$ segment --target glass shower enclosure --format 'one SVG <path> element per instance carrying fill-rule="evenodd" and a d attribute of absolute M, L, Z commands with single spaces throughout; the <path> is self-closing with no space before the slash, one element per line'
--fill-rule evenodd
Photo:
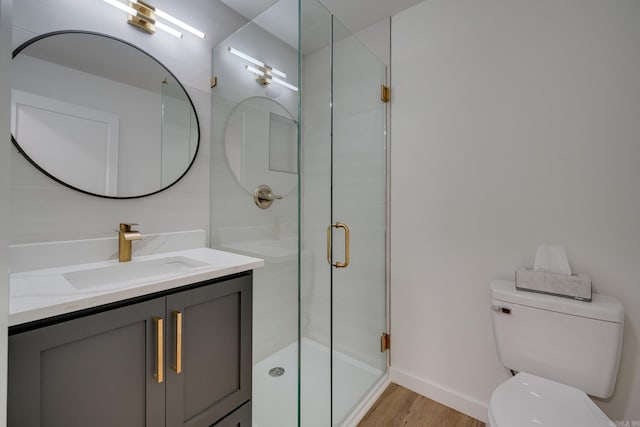
<path fill-rule="evenodd" d="M 380 350 L 380 335 L 387 330 L 386 311 L 386 106 L 380 99 L 380 86 L 386 83 L 386 66 L 316 0 L 280 0 L 219 44 L 212 52 L 213 72 L 218 84 L 212 90 L 212 202 L 211 247 L 265 259 L 265 267 L 254 271 L 253 334 L 253 425 L 258 427 L 329 426 L 349 425 L 369 394 L 383 383 L 387 372 L 387 353 Z"/>

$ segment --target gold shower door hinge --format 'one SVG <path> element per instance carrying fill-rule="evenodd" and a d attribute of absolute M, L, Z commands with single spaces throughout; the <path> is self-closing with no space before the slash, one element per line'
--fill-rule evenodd
<path fill-rule="evenodd" d="M 381 101 L 384 103 L 388 103 L 390 100 L 390 87 L 385 85 L 381 85 Z"/>
<path fill-rule="evenodd" d="M 383 352 L 390 350 L 390 334 L 386 333 L 382 333 L 380 341 L 380 351 Z"/>
<path fill-rule="evenodd" d="M 215 88 L 217 85 L 217 76 L 212 76 L 210 80 L 210 88 Z"/>

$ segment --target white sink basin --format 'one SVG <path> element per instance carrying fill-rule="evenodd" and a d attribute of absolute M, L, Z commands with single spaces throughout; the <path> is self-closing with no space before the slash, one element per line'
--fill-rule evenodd
<path fill-rule="evenodd" d="M 67 272 L 62 275 L 75 289 L 84 289 L 108 285 L 113 283 L 126 282 L 166 274 L 187 272 L 192 269 L 208 265 L 207 263 L 193 259 L 181 256 L 172 256 L 174 257 L 163 258 L 141 261 L 135 261 L 98 268 Z"/>
<path fill-rule="evenodd" d="M 140 256 L 127 263 L 119 263 L 115 260 L 103 261 L 12 273 L 10 279 L 9 326 L 16 325 L 102 305 L 174 289 L 183 286 L 210 280 L 254 269 L 265 265 L 263 260 L 255 258 L 207 248 L 194 248 L 177 251 Z"/>

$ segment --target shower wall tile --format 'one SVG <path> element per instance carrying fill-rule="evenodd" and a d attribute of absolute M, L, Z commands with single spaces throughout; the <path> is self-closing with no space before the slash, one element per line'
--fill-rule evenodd
<path fill-rule="evenodd" d="M 272 354 L 296 341 L 298 325 L 297 310 L 293 309 L 297 306 L 297 259 L 283 263 L 265 263 L 265 267 L 254 271 L 254 306 L 253 313 L 254 317 L 253 326 L 254 341 L 253 362 L 257 363 Z"/>

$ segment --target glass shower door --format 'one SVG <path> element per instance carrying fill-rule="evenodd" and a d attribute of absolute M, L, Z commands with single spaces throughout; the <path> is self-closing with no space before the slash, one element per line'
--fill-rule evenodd
<path fill-rule="evenodd" d="M 387 354 L 380 351 L 380 336 L 386 329 L 386 109 L 380 98 L 380 88 L 386 81 L 386 67 L 317 0 L 301 0 L 300 64 L 302 72 L 301 110 L 300 285 L 300 427 L 323 427 L 350 424 L 354 412 L 387 373 Z"/>
<path fill-rule="evenodd" d="M 386 352 L 381 352 L 380 345 L 381 334 L 386 331 L 386 105 L 380 100 L 381 85 L 386 84 L 386 66 L 334 17 L 333 21 L 332 70 L 332 167 L 331 197 L 332 201 L 331 238 L 332 344 L 332 425 L 342 425 L 385 374 L 387 367 Z"/>

